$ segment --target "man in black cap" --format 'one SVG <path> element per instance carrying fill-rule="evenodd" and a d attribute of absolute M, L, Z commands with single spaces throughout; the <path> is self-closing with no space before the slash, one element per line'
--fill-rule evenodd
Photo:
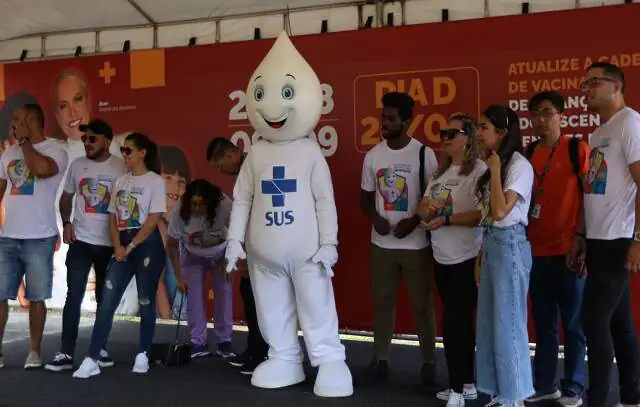
<path fill-rule="evenodd" d="M 108 208 L 113 182 L 127 171 L 124 162 L 121 158 L 109 154 L 109 148 L 113 138 L 113 131 L 106 122 L 97 119 L 79 127 L 84 134 L 80 137 L 85 149 L 86 156 L 76 158 L 69 167 L 59 207 L 63 223 L 63 242 L 69 245 L 66 258 L 68 291 L 63 312 L 63 326 L 60 351 L 56 354 L 52 362 L 46 365 L 45 369 L 56 372 L 72 369 L 82 302 L 84 297 L 90 271 L 93 265 L 96 282 L 95 291 L 97 307 L 101 304 L 102 291 L 105 284 L 107 268 L 114 251 L 109 232 L 109 219 Z M 99 365 L 103 367 L 113 366 L 113 361 L 108 355 L 106 350 L 102 350 Z M 70 217 L 75 203 L 73 222 Z"/>

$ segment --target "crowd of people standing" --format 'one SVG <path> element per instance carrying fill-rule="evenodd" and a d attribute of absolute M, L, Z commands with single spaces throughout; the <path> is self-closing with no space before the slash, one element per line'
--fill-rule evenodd
<path fill-rule="evenodd" d="M 407 134 L 413 115 L 414 100 L 406 93 L 390 92 L 382 98 L 382 141 L 365 155 L 362 170 L 360 210 L 371 223 L 370 274 L 374 321 L 374 351 L 362 383 L 378 383 L 389 378 L 389 347 L 394 332 L 395 306 L 400 280 L 406 279 L 422 356 L 421 382 L 425 392 L 447 402 L 449 407 L 461 407 L 481 393 L 492 395 L 488 407 L 556 399 L 563 407 L 580 407 L 585 391 L 591 407 L 607 406 L 614 356 L 617 360 L 621 405 L 640 405 L 640 355 L 631 310 L 629 273 L 640 272 L 640 201 L 637 186 L 640 182 L 640 114 L 624 104 L 625 78 L 620 67 L 598 62 L 587 69 L 581 87 L 590 110 L 600 115 L 601 125 L 587 142 L 562 135 L 563 95 L 549 90 L 532 96 L 528 106 L 537 140 L 524 149 L 518 114 L 506 106 L 488 105 L 478 118 L 456 113 L 440 132 L 444 154 L 438 159 L 433 150 Z M 162 179 L 157 145 L 141 133 L 129 133 L 120 149 L 124 160 L 109 154 L 113 133 L 109 124 L 97 119 L 80 128 L 86 155 L 69 162 L 65 151 L 44 136 L 44 113 L 36 103 L 17 108 L 10 132 L 17 142 L 0 157 L 0 197 L 7 213 L 0 237 L 0 343 L 8 317 L 8 299 L 15 299 L 23 276 L 30 309 L 31 343 L 25 368 L 41 368 L 41 343 L 46 314 L 45 300 L 51 297 L 53 254 L 59 232 L 55 208 L 59 184 L 64 185 L 59 204 L 64 242 L 70 245 L 66 260 L 68 288 L 60 350 L 45 367 L 52 371 L 73 370 L 81 304 L 91 267 L 95 269 L 98 308 L 88 353 L 72 376 L 86 379 L 115 364 L 106 349 L 114 315 L 129 282 L 135 275 L 140 317 L 140 340 L 132 371 L 146 374 L 150 365 L 150 350 L 155 328 L 155 297 L 161 274 L 169 261 L 180 291 L 187 294 L 187 317 L 191 338 L 191 357 L 209 355 L 203 288 L 206 274 L 212 272 L 215 300 L 214 331 L 218 354 L 248 375 L 268 357 L 268 347 L 261 335 L 246 263 L 241 268 L 240 290 L 249 331 L 246 351 L 237 356 L 231 347 L 232 324 L 230 275 L 221 270 L 232 200 L 215 185 L 205 179 L 192 180 L 168 218 L 166 247 L 158 227 L 167 211 L 165 183 Z M 226 138 L 215 138 L 209 145 L 205 157 L 223 173 L 236 176 L 246 156 Z M 436 375 L 434 293 L 436 289 L 443 304 L 443 336 L 449 383 L 441 390 Z M 528 301 L 530 294 L 537 349 L 532 366 L 529 355 Z M 556 380 L 560 323 L 564 332 L 564 378 Z M 585 356 L 588 352 L 589 387 L 585 390 Z"/>

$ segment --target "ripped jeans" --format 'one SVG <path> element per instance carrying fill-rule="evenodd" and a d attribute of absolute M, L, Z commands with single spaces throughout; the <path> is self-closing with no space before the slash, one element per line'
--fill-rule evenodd
<path fill-rule="evenodd" d="M 140 322 L 140 343 L 139 352 L 148 352 L 152 342 L 156 324 L 155 297 L 160 277 L 166 263 L 166 256 L 164 246 L 158 228 L 152 234 L 133 250 L 124 262 L 118 262 L 112 259 L 108 269 L 101 303 L 94 326 L 88 355 L 95 360 L 99 359 L 101 350 L 106 348 L 107 341 L 112 327 L 115 312 L 132 277 L 135 276 L 138 295 Z M 139 230 L 120 231 L 120 241 L 123 246 L 127 246 Z"/>

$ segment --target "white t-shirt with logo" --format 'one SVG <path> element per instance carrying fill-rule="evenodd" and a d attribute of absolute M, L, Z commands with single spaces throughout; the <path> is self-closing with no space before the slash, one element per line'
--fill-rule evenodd
<path fill-rule="evenodd" d="M 143 175 L 135 176 L 129 173 L 122 176 L 116 180 L 109 207 L 109 212 L 116 214 L 119 230 L 137 229 L 141 228 L 150 213 L 162 213 L 166 212 L 166 204 L 165 181 L 161 176 L 151 171 Z"/>
<path fill-rule="evenodd" d="M 518 197 L 512 209 L 505 218 L 499 221 L 494 220 L 490 212 L 490 188 L 491 180 L 487 181 L 480 206 L 483 217 L 480 225 L 503 228 L 517 224 L 528 225 L 528 215 L 531 203 L 532 192 L 534 177 L 533 167 L 527 159 L 520 153 L 514 152 L 506 169 L 506 175 L 503 189 L 505 192 L 512 191 L 517 193 Z"/>
<path fill-rule="evenodd" d="M 635 200 L 637 188 L 630 171 L 629 165 L 640 160 L 640 114 L 628 107 L 619 111 L 590 136 L 589 143 L 591 148 L 590 159 L 590 170 L 586 180 L 584 190 L 585 218 L 587 238 L 594 239 L 611 240 L 621 238 L 631 238 L 634 232 L 635 222 Z"/>
<path fill-rule="evenodd" d="M 216 215 L 212 224 L 204 217 L 191 217 L 186 225 L 180 214 L 180 205 L 178 205 L 170 215 L 168 229 L 168 235 L 172 238 L 180 241 L 189 252 L 195 255 L 203 257 L 216 257 L 226 250 L 226 242 L 232 205 L 232 201 L 224 194 L 216 211 Z"/>
<path fill-rule="evenodd" d="M 452 165 L 439 177 L 430 181 L 428 188 L 425 192 L 425 196 L 445 201 L 445 207 L 438 212 L 437 216 L 451 216 L 472 211 L 477 211 L 479 202 L 476 192 L 477 181 L 488 168 L 482 160 L 476 160 L 475 169 L 468 175 L 460 175 L 461 165 Z M 435 259 L 438 263 L 448 265 L 461 263 L 477 256 L 482 243 L 482 229 L 478 227 L 470 227 L 450 225 L 441 227 L 431 232 L 431 242 Z"/>
<path fill-rule="evenodd" d="M 31 174 L 24 159 L 22 148 L 16 144 L 12 146 L 3 153 L 0 162 L 0 179 L 7 180 L 7 185 L 3 199 L 5 207 L 5 221 L 0 236 L 17 239 L 32 239 L 45 238 L 58 235 L 57 217 L 56 213 L 58 189 L 68 166 L 68 156 L 65 150 L 60 147 L 58 141 L 48 139 L 33 145 L 33 148 L 41 154 L 55 160 L 59 170 L 57 174 L 46 179 L 38 178 Z"/>
<path fill-rule="evenodd" d="M 74 212 L 73 221 L 76 238 L 81 241 L 94 245 L 113 246 L 109 233 L 109 207 L 114 181 L 127 172 L 124 162 L 121 158 L 113 156 L 102 162 L 93 161 L 85 156 L 75 159 L 71 164 L 67 173 L 64 191 L 75 195 Z"/>
<path fill-rule="evenodd" d="M 414 216 L 418 205 L 422 198 L 419 171 L 420 160 L 419 153 L 423 144 L 412 138 L 406 146 L 399 150 L 394 150 L 388 147 L 386 140 L 382 141 L 366 154 L 363 165 L 361 188 L 366 191 L 376 192 L 376 209 L 379 215 L 388 220 L 391 226 L 391 232 L 384 236 L 379 235 L 372 226 L 371 242 L 377 246 L 386 249 L 400 249 L 417 250 L 427 247 L 429 243 L 424 229 L 419 226 L 407 236 L 401 239 L 396 238 L 393 233 L 393 229 L 401 220 Z M 431 148 L 425 147 L 424 178 L 426 184 L 437 170 L 437 160 L 435 154 Z"/>

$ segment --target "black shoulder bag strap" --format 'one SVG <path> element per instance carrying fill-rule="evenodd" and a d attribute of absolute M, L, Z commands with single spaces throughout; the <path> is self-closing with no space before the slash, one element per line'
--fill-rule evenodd
<path fill-rule="evenodd" d="M 569 154 L 573 169 L 575 175 L 577 180 L 579 190 L 582 195 L 583 191 L 583 185 L 582 180 L 580 174 L 581 170 L 579 154 L 579 146 L 582 141 L 580 138 L 572 137 L 569 142 Z"/>
<path fill-rule="evenodd" d="M 424 173 L 425 173 L 425 161 L 424 157 L 426 149 L 426 145 L 423 144 L 420 149 L 419 156 L 419 160 L 420 164 L 419 167 L 420 187 L 421 193 L 421 197 L 423 196 L 426 189 L 426 182 Z"/>

